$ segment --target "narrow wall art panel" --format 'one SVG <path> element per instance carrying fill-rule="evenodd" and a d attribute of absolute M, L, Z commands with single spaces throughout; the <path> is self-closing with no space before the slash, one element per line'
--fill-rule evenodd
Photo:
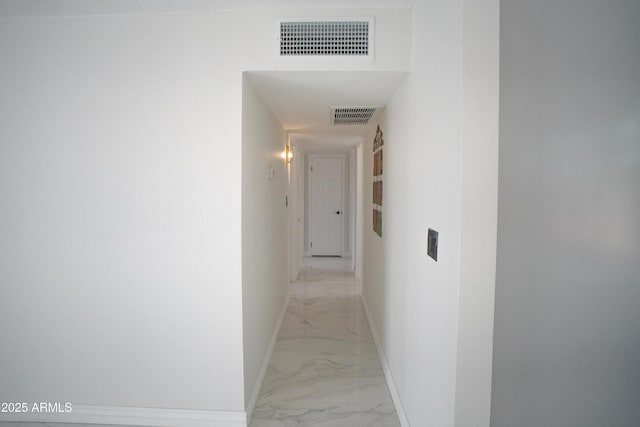
<path fill-rule="evenodd" d="M 381 238 L 382 220 L 382 212 L 378 210 L 374 209 L 373 210 L 373 229 Z"/>
<path fill-rule="evenodd" d="M 382 181 L 374 181 L 373 184 L 373 199 L 372 201 L 374 205 L 382 206 L 382 191 L 383 185 Z"/>
<path fill-rule="evenodd" d="M 373 198 L 372 202 L 373 208 L 373 215 L 372 219 L 373 225 L 373 231 L 381 237 L 382 237 L 382 215 L 383 193 L 383 153 L 382 149 L 384 142 L 383 133 L 378 125 L 373 143 Z"/>
<path fill-rule="evenodd" d="M 379 150 L 379 151 L 374 154 L 374 176 L 381 176 L 383 172 L 383 166 L 382 149 Z"/>

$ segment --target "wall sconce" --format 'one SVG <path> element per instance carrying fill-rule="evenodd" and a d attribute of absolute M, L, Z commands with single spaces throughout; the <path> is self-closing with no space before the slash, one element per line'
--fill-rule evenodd
<path fill-rule="evenodd" d="M 293 156 L 293 154 L 291 150 L 289 144 L 285 145 L 285 150 L 286 151 L 282 152 L 281 156 L 286 162 L 287 163 L 291 163 Z"/>

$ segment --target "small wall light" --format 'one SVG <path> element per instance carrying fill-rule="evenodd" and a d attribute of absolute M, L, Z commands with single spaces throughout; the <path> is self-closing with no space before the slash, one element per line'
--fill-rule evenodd
<path fill-rule="evenodd" d="M 281 156 L 286 162 L 287 163 L 291 163 L 293 156 L 292 152 L 289 145 L 287 145 L 289 144 L 285 145 L 285 150 L 281 155 Z"/>

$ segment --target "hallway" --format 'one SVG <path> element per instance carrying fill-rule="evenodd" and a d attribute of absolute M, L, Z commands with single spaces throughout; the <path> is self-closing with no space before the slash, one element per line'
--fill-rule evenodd
<path fill-rule="evenodd" d="M 289 294 L 290 300 L 257 402 L 250 425 L 254 427 L 297 426 L 368 426 L 391 427 L 400 425 L 388 388 L 360 298 L 360 283 L 349 271 L 350 259 L 338 258 L 305 258 L 299 280 L 291 284 Z"/>

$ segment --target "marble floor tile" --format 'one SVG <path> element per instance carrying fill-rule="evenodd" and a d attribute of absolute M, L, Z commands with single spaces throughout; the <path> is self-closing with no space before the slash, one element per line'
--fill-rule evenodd
<path fill-rule="evenodd" d="M 330 269 L 328 260 L 322 259 L 319 269 L 310 260 L 298 281 L 290 286 L 290 301 L 250 423 L 251 427 L 319 426 L 335 427 L 350 426 L 399 427 L 400 423 L 395 411 L 373 339 L 360 299 L 360 284 L 346 268 L 338 262 Z"/>
<path fill-rule="evenodd" d="M 352 275 L 352 258 L 334 257 L 306 257 L 302 259 L 300 271 L 303 274 L 311 272 L 330 272 L 336 275 L 341 275 L 347 277 Z"/>

